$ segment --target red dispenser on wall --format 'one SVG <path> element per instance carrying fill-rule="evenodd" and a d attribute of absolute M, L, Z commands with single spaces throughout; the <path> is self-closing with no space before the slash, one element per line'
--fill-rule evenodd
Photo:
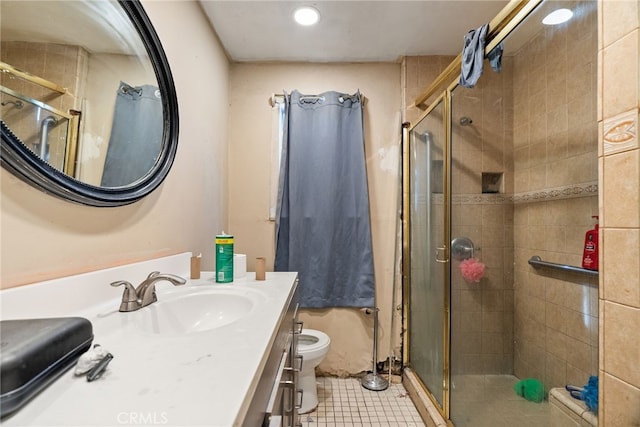
<path fill-rule="evenodd" d="M 585 239 L 582 263 L 582 267 L 586 269 L 598 271 L 598 259 L 599 255 L 598 242 L 598 236 L 599 226 L 596 221 L 594 228 L 586 232 Z M 597 220 L 598 220 L 598 216 L 592 216 Z"/>

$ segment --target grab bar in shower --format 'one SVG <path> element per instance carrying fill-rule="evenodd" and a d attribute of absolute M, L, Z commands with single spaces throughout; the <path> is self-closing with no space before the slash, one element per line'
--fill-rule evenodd
<path fill-rule="evenodd" d="M 568 265 L 555 263 L 544 261 L 538 256 L 532 256 L 528 261 L 529 264 L 535 268 L 541 267 L 545 267 L 563 271 L 571 272 L 580 273 L 596 277 L 598 276 L 598 271 L 590 270 L 579 267 Z"/>

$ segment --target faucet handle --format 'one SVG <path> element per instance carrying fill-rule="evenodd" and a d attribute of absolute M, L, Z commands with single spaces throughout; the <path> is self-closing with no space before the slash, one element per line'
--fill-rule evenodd
<path fill-rule="evenodd" d="M 156 289 L 155 288 L 157 282 L 164 280 L 168 281 L 175 286 L 183 285 L 186 283 L 186 279 L 176 275 L 170 274 L 162 274 L 157 271 L 153 271 L 135 290 L 141 308 L 153 303 L 157 301 Z"/>
<path fill-rule="evenodd" d="M 160 275 L 160 272 L 158 271 L 154 271 L 152 272 L 148 275 L 147 280 L 150 280 L 159 275 Z"/>
<path fill-rule="evenodd" d="M 173 274 L 165 273 L 161 273 L 158 271 L 152 271 L 148 276 L 145 282 L 149 282 L 151 283 L 162 280 L 166 280 L 170 282 L 175 286 L 183 285 L 186 283 L 186 279 L 180 276 Z"/>
<path fill-rule="evenodd" d="M 110 285 L 114 287 L 121 286 L 121 285 L 125 286 L 119 311 L 124 312 L 128 312 L 136 310 L 140 308 L 140 301 L 137 296 L 136 290 L 131 283 L 127 281 L 122 280 L 120 281 L 112 282 Z"/>

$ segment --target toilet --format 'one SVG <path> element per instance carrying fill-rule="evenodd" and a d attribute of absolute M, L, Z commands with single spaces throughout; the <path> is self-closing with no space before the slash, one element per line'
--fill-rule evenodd
<path fill-rule="evenodd" d="M 299 387 L 303 391 L 301 408 L 299 409 L 299 413 L 307 413 L 313 411 L 318 404 L 316 378 L 315 375 L 315 369 L 324 358 L 329 349 L 330 343 L 330 337 L 323 332 L 311 329 L 303 329 L 298 338 L 298 354 L 302 356 L 303 360 L 299 380 Z"/>

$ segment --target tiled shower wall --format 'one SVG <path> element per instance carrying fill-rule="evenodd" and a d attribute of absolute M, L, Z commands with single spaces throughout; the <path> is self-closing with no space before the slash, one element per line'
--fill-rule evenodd
<path fill-rule="evenodd" d="M 494 73 L 486 63 L 482 78 L 473 89 L 457 87 L 452 94 L 452 218 L 452 238 L 465 237 L 471 239 L 476 247 L 474 255 L 486 265 L 485 277 L 478 283 L 469 283 L 463 279 L 460 270 L 460 260 L 452 259 L 451 296 L 451 371 L 453 375 L 468 374 L 509 374 L 513 372 L 513 320 L 514 316 L 513 293 L 513 206 L 510 196 L 513 186 L 512 133 L 513 112 L 512 97 L 512 78 L 513 60 L 504 57 L 502 72 Z M 501 177 L 498 194 L 483 192 L 482 173 L 490 173 Z M 462 124 L 471 119 L 471 124 Z"/>
<path fill-rule="evenodd" d="M 515 297 L 514 374 L 521 378 L 539 378 L 547 390 L 569 384 L 583 386 L 591 375 L 597 374 L 598 330 L 597 279 L 586 275 L 531 268 L 527 261 L 533 256 L 539 256 L 545 261 L 581 267 L 585 232 L 596 223 L 591 217 L 598 214 L 597 181 L 597 122 L 596 118 L 597 40 L 597 10 L 595 2 L 566 2 L 576 13 L 570 23 L 541 29 L 514 55 L 514 209 Z"/>

